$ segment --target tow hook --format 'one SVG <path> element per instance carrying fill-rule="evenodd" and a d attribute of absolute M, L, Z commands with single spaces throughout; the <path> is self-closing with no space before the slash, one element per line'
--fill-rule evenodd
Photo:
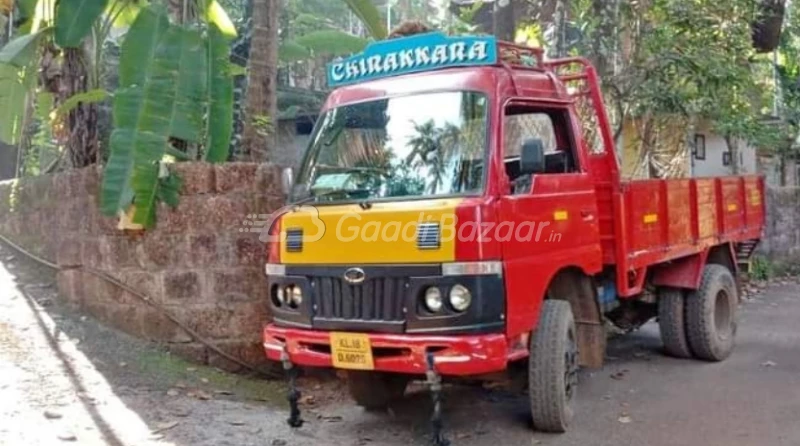
<path fill-rule="evenodd" d="M 436 372 L 433 354 L 429 351 L 426 357 L 427 366 L 426 375 L 427 380 L 426 383 L 430 389 L 433 405 L 433 413 L 431 419 L 433 434 L 432 439 L 434 446 L 449 446 L 450 442 L 444 435 L 443 431 L 442 408 L 442 380 L 440 375 Z"/>
<path fill-rule="evenodd" d="M 301 418 L 301 414 L 299 409 L 298 402 L 301 396 L 301 392 L 297 388 L 296 380 L 298 371 L 297 369 L 291 361 L 287 350 L 284 348 L 281 354 L 281 359 L 283 366 L 288 378 L 289 388 L 287 398 L 290 405 L 290 415 L 286 422 L 293 428 L 298 428 L 302 426 L 304 422 Z"/>

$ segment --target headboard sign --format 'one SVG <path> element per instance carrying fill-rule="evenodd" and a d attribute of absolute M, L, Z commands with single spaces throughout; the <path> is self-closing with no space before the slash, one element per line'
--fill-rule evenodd
<path fill-rule="evenodd" d="M 458 36 L 450 37 L 437 32 L 416 35 L 408 37 L 377 42 L 367 46 L 363 53 L 330 63 L 327 68 L 327 78 L 330 88 L 369 80 L 410 73 L 454 67 L 492 65 L 497 63 L 497 42 L 494 36 Z"/>

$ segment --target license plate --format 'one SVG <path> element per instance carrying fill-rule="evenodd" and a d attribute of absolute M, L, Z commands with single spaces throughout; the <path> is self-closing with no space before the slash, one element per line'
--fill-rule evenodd
<path fill-rule="evenodd" d="M 374 365 L 370 340 L 368 336 L 364 334 L 342 333 L 332 332 L 330 338 L 333 364 L 334 368 L 361 370 L 374 370 Z"/>

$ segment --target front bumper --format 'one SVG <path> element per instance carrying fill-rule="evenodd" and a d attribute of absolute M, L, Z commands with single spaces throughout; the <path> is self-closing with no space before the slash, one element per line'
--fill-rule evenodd
<path fill-rule="evenodd" d="M 505 336 L 501 334 L 495 334 L 468 336 L 439 336 L 379 334 L 369 333 L 376 371 L 410 374 L 424 374 L 426 370 L 426 352 L 433 352 L 437 372 L 443 375 L 465 376 L 496 372 L 505 370 L 508 362 L 519 356 L 520 352 L 511 352 Z M 271 324 L 264 329 L 264 347 L 268 359 L 280 361 L 282 352 L 285 348 L 293 363 L 304 366 L 317 367 L 332 367 L 329 332 L 279 327 Z"/>

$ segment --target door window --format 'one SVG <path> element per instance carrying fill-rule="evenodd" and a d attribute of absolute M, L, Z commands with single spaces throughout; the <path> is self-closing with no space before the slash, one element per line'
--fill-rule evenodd
<path fill-rule="evenodd" d="M 545 174 L 562 174 L 575 172 L 579 170 L 576 161 L 574 146 L 570 135 L 568 114 L 565 110 L 514 105 L 507 107 L 504 118 L 504 154 L 505 168 L 511 187 L 511 193 L 516 194 L 530 192 L 531 176 L 519 174 L 519 160 L 521 149 L 526 140 L 533 139 L 541 139 L 545 152 Z"/>

